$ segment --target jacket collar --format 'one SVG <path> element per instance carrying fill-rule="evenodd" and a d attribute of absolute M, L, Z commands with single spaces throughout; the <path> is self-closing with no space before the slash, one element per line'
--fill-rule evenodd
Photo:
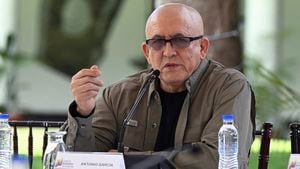
<path fill-rule="evenodd" d="M 185 83 L 187 89 L 190 94 L 191 97 L 192 95 L 192 94 L 196 88 L 198 83 L 199 83 L 208 65 L 208 60 L 206 59 L 204 59 L 199 65 L 198 67 L 187 80 Z M 159 83 L 158 80 L 160 79 L 157 79 L 154 81 L 155 82 L 150 84 L 148 94 L 148 98 L 147 105 L 151 104 L 150 103 L 151 97 L 155 97 L 155 100 L 157 100 L 159 95 L 158 96 L 158 91 L 157 91 Z"/>
<path fill-rule="evenodd" d="M 206 59 L 204 59 L 199 65 L 198 67 L 188 79 L 185 83 L 187 89 L 191 96 L 192 96 L 192 92 L 193 94 L 196 88 L 200 82 L 200 80 L 202 77 L 204 73 L 207 68 L 208 64 L 208 60 Z"/>

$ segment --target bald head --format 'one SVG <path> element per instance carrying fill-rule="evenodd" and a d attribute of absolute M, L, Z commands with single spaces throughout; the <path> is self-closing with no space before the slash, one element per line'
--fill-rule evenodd
<path fill-rule="evenodd" d="M 145 33 L 147 38 L 151 38 L 151 36 L 152 32 L 156 30 L 158 26 L 163 26 L 167 29 L 178 25 L 184 27 L 185 29 L 183 30 L 186 35 L 187 36 L 202 35 L 204 31 L 203 28 L 203 23 L 202 18 L 198 12 L 193 8 L 189 6 L 183 4 L 177 3 L 168 3 L 161 6 L 154 10 L 152 14 L 149 17 L 147 21 L 145 29 Z"/>

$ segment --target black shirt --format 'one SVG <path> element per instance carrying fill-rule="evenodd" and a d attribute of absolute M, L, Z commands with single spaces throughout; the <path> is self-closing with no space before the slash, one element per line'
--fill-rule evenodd
<path fill-rule="evenodd" d="M 187 90 L 177 93 L 168 93 L 161 90 L 159 90 L 160 100 L 161 98 L 162 110 L 162 114 L 157 141 L 156 139 L 155 151 L 161 151 L 169 148 L 173 148 L 174 144 L 175 133 L 178 119 L 185 97 L 187 93 Z"/>

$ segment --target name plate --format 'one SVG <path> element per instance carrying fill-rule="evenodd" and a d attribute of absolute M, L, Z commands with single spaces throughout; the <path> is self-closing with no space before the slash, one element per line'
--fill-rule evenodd
<path fill-rule="evenodd" d="M 288 169 L 300 169 L 300 154 L 291 154 L 289 160 Z"/>
<path fill-rule="evenodd" d="M 125 167 L 124 158 L 122 153 L 115 153 L 105 152 L 101 153 L 97 152 L 58 152 L 55 162 L 55 164 L 54 169 L 125 169 Z"/>

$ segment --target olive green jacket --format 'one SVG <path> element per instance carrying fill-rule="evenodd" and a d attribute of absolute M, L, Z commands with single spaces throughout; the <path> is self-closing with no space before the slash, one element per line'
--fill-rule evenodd
<path fill-rule="evenodd" d="M 251 89 L 249 84 L 245 77 L 238 71 L 233 69 L 227 69 L 218 63 L 210 60 L 203 60 L 198 68 L 186 82 L 188 93 L 182 107 L 176 129 L 174 144 L 175 144 L 174 150 L 162 152 L 153 152 L 159 128 L 162 112 L 161 104 L 159 95 L 156 89 L 157 82 L 151 84 L 137 109 L 136 114 L 130 122 L 125 132 L 124 141 L 125 146 L 129 147 L 129 151 L 138 151 L 164 155 L 179 168 L 198 169 L 218 169 L 218 131 L 222 124 L 222 114 L 233 114 L 235 117 L 235 125 L 239 134 L 239 147 L 238 160 L 240 169 L 248 168 L 248 156 L 249 150 L 253 141 L 253 132 L 255 128 L 255 115 L 253 110 L 251 114 L 251 103 L 254 99 L 251 93 Z M 138 92 L 145 82 L 149 75 L 150 70 L 145 70 L 129 77 L 104 89 L 102 95 L 97 102 L 94 112 L 90 117 L 86 118 L 74 117 L 69 113 L 66 124 L 63 128 L 68 131 L 66 139 L 66 144 L 69 150 L 78 151 L 108 151 L 116 148 L 117 139 L 120 126 L 123 122 L 124 118 L 133 104 Z M 197 147 L 201 151 L 194 153 L 182 148 L 187 145 L 192 145 Z"/>

